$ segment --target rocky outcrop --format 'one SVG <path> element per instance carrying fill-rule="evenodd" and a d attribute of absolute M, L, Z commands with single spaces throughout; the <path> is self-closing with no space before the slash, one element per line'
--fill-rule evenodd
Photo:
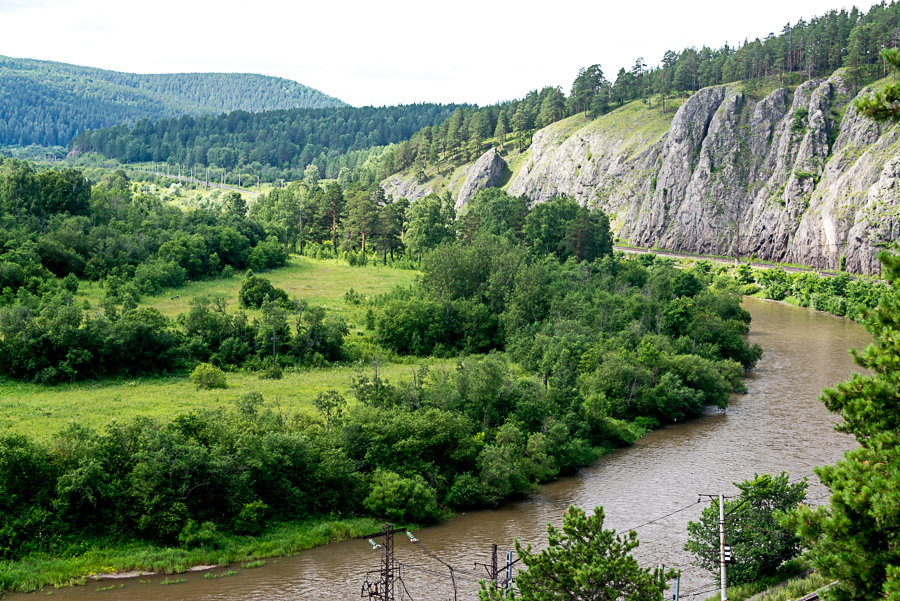
<path fill-rule="evenodd" d="M 507 164 L 500 156 L 496 148 L 491 148 L 475 161 L 469 169 L 466 177 L 456 197 L 456 208 L 458 209 L 467 203 L 479 190 L 496 186 L 500 181 Z"/>
<path fill-rule="evenodd" d="M 442 194 L 449 191 L 455 198 L 462 184 L 473 167 L 472 163 L 457 168 L 445 175 L 440 175 L 422 182 L 418 181 L 414 172 L 403 172 L 395 174 L 381 182 L 381 186 L 384 190 L 386 195 L 395 199 L 404 198 L 411 202 L 418 200 L 433 193 Z"/>
<path fill-rule="evenodd" d="M 862 273 L 878 273 L 877 252 L 900 235 L 900 185 L 900 137 L 897 126 L 876 124 L 856 114 L 848 88 L 839 72 L 827 79 L 807 81 L 791 92 L 783 87 L 755 100 L 739 83 L 704 89 L 689 97 L 668 123 L 659 112 L 634 103 L 591 122 L 577 116 L 536 133 L 528 155 L 510 183 L 508 191 L 540 203 L 563 193 L 608 212 L 617 236 L 625 242 L 674 250 L 726 255 L 738 252 L 743 256 L 836 269 L 843 254 L 849 270 Z"/>

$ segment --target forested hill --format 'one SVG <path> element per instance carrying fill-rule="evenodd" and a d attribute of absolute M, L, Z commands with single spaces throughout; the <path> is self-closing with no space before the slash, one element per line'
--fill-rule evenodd
<path fill-rule="evenodd" d="M 287 79 L 247 73 L 205 73 L 143 74 L 125 73 L 62 63 L 0 56 L 0 145 L 65 145 L 82 131 L 120 124 L 132 125 L 142 118 L 156 119 L 192 115 L 215 114 L 236 110 L 255 112 L 277 109 L 338 107 L 346 104 L 319 91 Z"/>
<path fill-rule="evenodd" d="M 231 170 L 238 166 L 248 172 L 298 179 L 307 165 L 316 164 L 322 177 L 335 178 L 343 166 L 355 170 L 369 156 L 368 149 L 405 141 L 424 128 L 444 122 L 459 108 L 455 105 L 416 104 L 390 107 L 348 107 L 324 109 L 296 109 L 252 113 L 240 111 L 212 116 L 160 119 L 154 123 L 145 118 L 131 128 L 122 125 L 84 132 L 69 143 L 70 148 L 85 152 L 95 152 L 130 163 L 146 161 L 165 162 L 190 166 L 203 165 Z"/>

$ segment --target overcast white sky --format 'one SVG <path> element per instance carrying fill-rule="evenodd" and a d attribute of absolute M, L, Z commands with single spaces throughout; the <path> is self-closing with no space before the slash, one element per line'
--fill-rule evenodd
<path fill-rule="evenodd" d="M 394 0 L 298 2 L 263 0 L 245 2 L 96 0 L 0 0 L 0 55 L 51 60 L 129 72 L 253 72 L 293 79 L 357 106 L 425 102 L 467 102 L 481 104 L 522 97 L 527 91 L 549 85 L 561 85 L 567 94 L 579 67 L 599 62 L 608 78 L 613 78 L 620 67 L 630 67 L 639 55 L 650 65 L 657 65 L 665 51 L 705 45 L 716 47 L 779 32 L 786 23 L 854 5 L 824 0 L 755 0 L 751 3 L 722 0 L 497 2 L 489 0 L 461 0 L 442 2 Z M 875 2 L 862 0 L 855 5 L 866 10 Z"/>

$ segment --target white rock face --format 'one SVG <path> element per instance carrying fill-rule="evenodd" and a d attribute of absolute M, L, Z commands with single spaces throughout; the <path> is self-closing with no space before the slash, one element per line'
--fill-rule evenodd
<path fill-rule="evenodd" d="M 499 155 L 496 148 L 492 148 L 486 152 L 469 168 L 466 178 L 459 191 L 456 199 L 455 208 L 459 209 L 475 196 L 479 190 L 496 186 L 502 176 L 506 163 Z"/>
<path fill-rule="evenodd" d="M 837 269 L 841 255 L 846 255 L 848 270 L 860 273 L 879 273 L 877 253 L 900 235 L 900 186 L 900 137 L 897 126 L 876 124 L 855 113 L 848 88 L 839 72 L 830 78 L 806 82 L 791 93 L 782 88 L 755 102 L 736 84 L 703 89 L 691 96 L 676 113 L 666 133 L 624 126 L 602 127 L 604 117 L 566 136 L 552 127 L 536 132 L 529 155 L 509 186 L 509 192 L 540 203 L 563 193 L 608 212 L 616 234 L 631 244 L 730 256 L 737 248 L 743 256 Z"/>

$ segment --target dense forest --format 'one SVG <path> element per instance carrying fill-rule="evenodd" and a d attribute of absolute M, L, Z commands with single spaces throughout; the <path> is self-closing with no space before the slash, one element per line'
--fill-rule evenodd
<path fill-rule="evenodd" d="M 0 145 L 23 146 L 34 144 L 44 146 L 65 145 L 82 131 L 120 124 L 133 125 L 142 118 L 158 119 L 190 115 L 215 114 L 237 110 L 256 112 L 278 109 L 346 106 L 343 102 L 294 81 L 255 74 L 195 73 L 163 74 L 144 74 L 124 73 L 62 63 L 0 56 Z"/>
<path fill-rule="evenodd" d="M 342 167 L 357 173 L 368 156 L 368 149 L 406 141 L 416 132 L 446 120 L 457 109 L 455 105 L 418 104 L 409 106 L 317 109 L 298 109 L 257 113 L 238 111 L 216 116 L 185 117 L 156 120 L 142 119 L 132 129 L 120 124 L 110 128 L 84 132 L 69 143 L 70 147 L 82 152 L 96 152 L 128 163 L 147 162 L 178 164 L 189 168 L 196 165 L 216 167 L 228 170 L 242 169 L 251 174 L 268 174 L 272 178 L 298 179 L 310 163 L 318 168 L 318 177 L 337 178 Z"/>
<path fill-rule="evenodd" d="M 562 88 L 551 86 L 529 92 L 524 98 L 484 107 L 458 107 L 411 132 L 362 123 L 354 128 L 352 116 L 323 122 L 322 128 L 298 124 L 298 113 L 290 112 L 253 115 L 254 138 L 240 129 L 248 116 L 222 117 L 205 121 L 199 128 L 173 120 L 142 124 L 132 129 L 120 127 L 81 134 L 70 146 L 101 153 L 124 162 L 152 161 L 264 172 L 269 167 L 269 177 L 295 179 L 311 162 L 319 168 L 318 177 L 334 178 L 345 167 L 350 179 L 383 177 L 409 168 L 423 172 L 431 164 L 446 160 L 459 165 L 483 153 L 489 138 L 501 146 L 510 143 L 526 148 L 534 131 L 578 112 L 595 117 L 631 101 L 644 102 L 649 109 L 671 110 L 667 101 L 707 86 L 747 80 L 750 92 L 762 78 L 779 78 L 786 86 L 803 79 L 826 75 L 843 66 L 854 88 L 888 72 L 879 50 L 895 46 L 900 38 L 900 3 L 874 5 L 868 12 L 835 9 L 813 19 L 785 25 L 780 32 L 734 46 L 691 48 L 666 52 L 656 66 L 648 66 L 640 56 L 630 69 L 622 68 L 610 79 L 597 63 L 580 70 L 567 95 Z M 391 143 L 396 145 L 380 155 L 376 165 L 359 168 L 362 162 L 342 160 L 342 153 Z M 234 149 L 234 154 L 208 154 L 217 147 Z"/>

